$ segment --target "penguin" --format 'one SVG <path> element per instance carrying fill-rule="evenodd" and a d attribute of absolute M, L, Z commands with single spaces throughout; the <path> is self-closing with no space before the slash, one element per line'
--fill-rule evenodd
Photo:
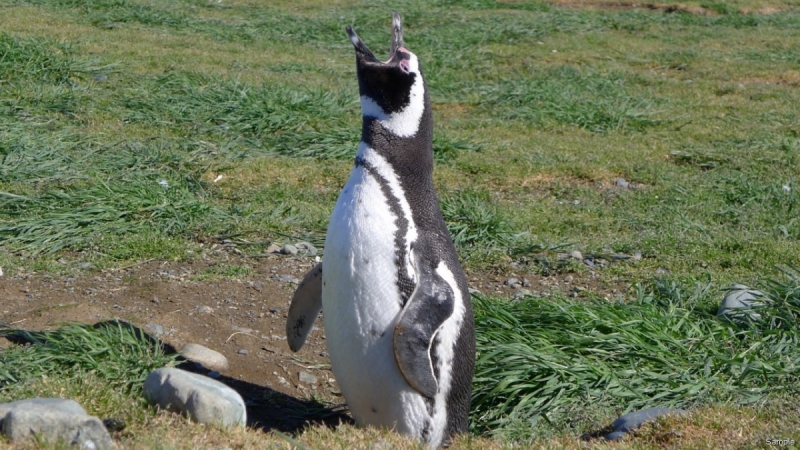
<path fill-rule="evenodd" d="M 292 351 L 300 350 L 318 314 L 323 311 L 326 340 L 332 369 L 353 418 L 359 426 L 384 427 L 420 439 L 433 449 L 445 445 L 457 434 L 467 432 L 475 358 L 474 321 L 467 281 L 443 217 L 433 182 L 433 123 L 431 102 L 418 57 L 404 46 L 401 17 L 393 12 L 390 58 L 381 63 L 350 26 L 345 29 L 355 49 L 362 117 L 362 134 L 351 173 L 334 207 L 327 231 L 323 260 L 307 274 L 294 293 L 286 325 L 288 343 Z"/>

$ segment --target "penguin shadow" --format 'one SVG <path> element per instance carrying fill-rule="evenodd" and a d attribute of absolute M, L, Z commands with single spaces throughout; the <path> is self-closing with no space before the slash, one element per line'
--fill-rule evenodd
<path fill-rule="evenodd" d="M 247 409 L 247 427 L 267 432 L 274 430 L 286 433 L 297 434 L 309 425 L 320 424 L 333 428 L 340 424 L 353 422 L 343 405 L 329 405 L 313 399 L 302 399 L 288 395 L 267 387 L 219 374 L 211 377 L 233 389 L 241 395 Z M 141 328 L 120 320 L 111 320 L 95 324 L 95 329 L 99 326 L 118 326 L 125 327 L 139 339 L 144 340 L 151 346 L 159 346 L 166 355 L 175 355 L 176 368 L 206 376 L 213 372 L 200 364 L 184 359 L 173 346 L 164 342 Z"/>
<path fill-rule="evenodd" d="M 278 431 L 294 435 L 311 425 L 322 425 L 330 428 L 334 428 L 341 424 L 352 424 L 353 422 L 344 405 L 333 405 L 324 403 L 314 399 L 303 399 L 279 392 L 268 387 L 221 375 L 216 379 L 238 392 L 244 400 L 247 408 L 247 427 L 265 432 Z M 199 367 L 194 363 L 189 363 L 194 369 L 185 369 L 197 372 Z M 208 374 L 207 369 L 203 368 L 197 373 Z"/>

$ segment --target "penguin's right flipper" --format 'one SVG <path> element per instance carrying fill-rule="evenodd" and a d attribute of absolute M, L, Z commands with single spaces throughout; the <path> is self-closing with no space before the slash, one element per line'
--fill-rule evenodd
<path fill-rule="evenodd" d="M 433 398 L 439 389 L 430 352 L 434 338 L 440 327 L 454 313 L 454 292 L 446 281 L 434 274 L 429 279 L 419 281 L 416 289 L 406 304 L 395 327 L 393 340 L 395 358 L 401 372 L 408 383 L 416 390 L 428 398 Z"/>
<path fill-rule="evenodd" d="M 294 294 L 289 310 L 286 326 L 287 341 L 291 350 L 296 352 L 300 350 L 304 344 L 314 322 L 322 309 L 322 263 L 320 262 L 306 274 L 304 278 L 300 283 Z"/>

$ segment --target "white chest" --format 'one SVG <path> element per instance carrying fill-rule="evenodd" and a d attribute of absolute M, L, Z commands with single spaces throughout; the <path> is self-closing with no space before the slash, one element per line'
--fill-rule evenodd
<path fill-rule="evenodd" d="M 396 236 L 400 230 L 397 219 L 397 207 L 393 210 L 387 195 L 393 196 L 385 178 L 377 177 L 374 166 L 369 170 L 363 167 L 356 167 L 338 200 L 330 221 L 325 245 L 322 296 L 326 340 L 334 374 L 356 422 L 362 425 L 384 426 L 417 436 L 430 418 L 423 397 L 409 386 L 400 372 L 394 359 L 393 332 L 401 307 L 401 297 L 397 286 L 398 276 Z"/>

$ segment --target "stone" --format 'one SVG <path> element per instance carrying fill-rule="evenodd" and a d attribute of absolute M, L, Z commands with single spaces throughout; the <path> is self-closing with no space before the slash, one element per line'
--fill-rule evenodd
<path fill-rule="evenodd" d="M 517 300 L 523 299 L 524 297 L 532 295 L 531 291 L 527 289 L 519 289 L 512 297 L 512 299 Z"/>
<path fill-rule="evenodd" d="M 570 251 L 569 257 L 573 259 L 575 259 L 579 261 L 583 260 L 583 256 L 581 252 L 576 250 L 571 252 Z"/>
<path fill-rule="evenodd" d="M 35 398 L 0 404 L 0 431 L 13 442 L 22 442 L 32 440 L 54 443 L 61 442 L 87 449 L 101 450 L 114 448 L 112 440 L 102 421 L 98 418 L 87 414 L 83 408 L 75 401 L 56 398 Z"/>
<path fill-rule="evenodd" d="M 296 255 L 298 252 L 298 248 L 291 244 L 286 244 L 281 248 L 281 253 L 287 255 Z"/>
<path fill-rule="evenodd" d="M 290 283 L 298 284 L 300 282 L 297 278 L 290 275 L 280 275 L 276 277 L 275 276 L 275 280 L 279 282 Z"/>
<path fill-rule="evenodd" d="M 516 278 L 510 278 L 505 281 L 505 283 L 506 285 L 511 286 L 519 283 L 519 280 Z"/>
<path fill-rule="evenodd" d="M 193 421 L 206 424 L 214 424 L 225 427 L 237 425 L 246 426 L 246 410 L 244 402 L 240 395 L 234 390 L 222 383 L 205 376 L 173 368 L 161 368 L 150 373 L 145 380 L 143 392 L 147 401 L 161 408 L 187 415 Z"/>
<path fill-rule="evenodd" d="M 149 323 L 145 325 L 145 329 L 149 332 L 157 337 L 160 337 L 164 332 L 163 328 L 161 325 L 153 323 Z"/>
<path fill-rule="evenodd" d="M 190 343 L 187 344 L 181 349 L 180 354 L 187 360 L 201 364 L 208 369 L 218 371 L 223 371 L 228 370 L 229 366 L 227 358 L 220 353 L 199 344 Z"/>
<path fill-rule="evenodd" d="M 319 250 L 315 246 L 308 242 L 302 241 L 304 242 L 299 242 L 294 245 L 299 250 L 310 256 L 316 256 Z"/>
<path fill-rule="evenodd" d="M 214 312 L 214 309 L 208 306 L 203 306 L 205 305 L 197 307 L 197 311 L 200 313 L 206 314 L 210 314 Z"/>
<path fill-rule="evenodd" d="M 724 296 L 717 313 L 717 316 L 723 319 L 735 321 L 748 320 L 760 320 L 761 316 L 757 311 L 757 309 L 766 305 L 766 303 L 763 292 L 751 288 L 745 285 L 739 284 L 734 284 Z"/>
<path fill-rule="evenodd" d="M 278 254 L 282 252 L 282 247 L 276 244 L 272 244 L 267 248 L 266 253 L 271 254 Z"/>
<path fill-rule="evenodd" d="M 318 381 L 316 377 L 309 373 L 304 371 L 300 371 L 298 375 L 299 377 L 299 381 L 306 384 L 312 385 L 317 384 Z"/>
<path fill-rule="evenodd" d="M 628 188 L 629 184 L 624 178 L 618 178 L 614 180 L 614 184 L 618 187 L 623 188 Z"/>
<path fill-rule="evenodd" d="M 238 354 L 243 355 L 245 356 L 249 354 L 249 351 L 246 349 L 239 349 L 237 352 Z"/>
<path fill-rule="evenodd" d="M 629 413 L 618 418 L 611 425 L 613 429 L 611 433 L 605 435 L 605 440 L 617 440 L 621 439 L 629 432 L 639 428 L 646 423 L 666 415 L 684 415 L 688 412 L 682 409 L 662 408 L 649 408 Z"/>

